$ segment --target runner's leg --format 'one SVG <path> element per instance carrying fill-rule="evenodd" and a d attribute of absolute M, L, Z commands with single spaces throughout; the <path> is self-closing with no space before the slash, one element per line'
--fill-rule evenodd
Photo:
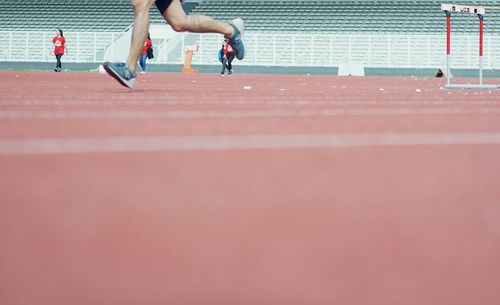
<path fill-rule="evenodd" d="M 229 22 L 223 22 L 215 20 L 210 17 L 203 15 L 186 15 L 182 7 L 180 0 L 171 0 L 170 6 L 160 6 L 158 2 L 167 4 L 170 0 L 158 0 L 157 5 L 166 20 L 172 27 L 175 31 L 182 32 L 187 31 L 197 33 L 219 33 L 229 38 L 229 42 L 235 51 L 235 54 L 238 59 L 243 59 L 245 54 L 245 46 L 243 42 L 244 23 L 241 18 L 236 18 Z M 162 9 L 166 9 L 163 12 Z"/>
<path fill-rule="evenodd" d="M 132 0 L 132 3 L 134 11 L 134 22 L 129 55 L 127 61 L 127 66 L 132 72 L 136 72 L 137 64 L 141 50 L 147 37 L 149 30 L 149 14 L 150 8 L 155 1 L 156 0 Z"/>
<path fill-rule="evenodd" d="M 176 31 L 180 32 L 209 33 L 219 33 L 229 37 L 234 34 L 234 28 L 227 23 L 215 20 L 210 17 L 203 15 L 186 15 L 182 7 L 180 0 L 172 0 L 171 3 L 163 14 L 165 19 L 172 27 Z"/>

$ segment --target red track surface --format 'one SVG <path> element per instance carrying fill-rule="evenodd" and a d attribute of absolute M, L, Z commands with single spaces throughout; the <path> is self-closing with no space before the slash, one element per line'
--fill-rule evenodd
<path fill-rule="evenodd" d="M 500 305 L 500 165 L 500 92 L 442 90 L 443 80 L 390 77 L 343 78 L 326 76 L 278 76 L 238 75 L 228 79 L 212 75 L 150 74 L 140 77 L 136 90 L 123 89 L 108 76 L 88 73 L 35 73 L 3 72 L 0 81 L 0 305 L 157 304 L 407 304 Z M 197 140 L 191 148 L 177 144 L 170 148 L 151 148 L 150 144 L 167 143 Z M 116 139 L 126 141 L 113 152 Z M 227 146 L 218 149 L 215 144 L 223 140 Z M 318 136 L 320 145 L 307 141 Z M 366 142 L 352 144 L 350 137 Z M 272 148 L 275 140 L 283 145 Z M 43 148 L 29 143 L 43 143 Z"/>

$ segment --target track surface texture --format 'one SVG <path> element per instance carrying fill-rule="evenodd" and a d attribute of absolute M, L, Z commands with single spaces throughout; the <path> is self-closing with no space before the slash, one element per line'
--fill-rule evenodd
<path fill-rule="evenodd" d="M 498 305 L 500 299 L 500 91 L 443 90 L 444 79 L 401 77 L 342 78 L 329 76 L 239 75 L 228 77 L 206 74 L 192 75 L 157 73 L 141 75 L 133 91 L 122 87 L 107 75 L 88 73 L 46 73 L 0 72 L 0 304 L 11 305 L 209 304 L 254 305 L 312 304 L 373 305 Z"/>

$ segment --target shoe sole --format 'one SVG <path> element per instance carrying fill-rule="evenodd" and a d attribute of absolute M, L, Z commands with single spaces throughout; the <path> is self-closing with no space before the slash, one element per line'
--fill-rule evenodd
<path fill-rule="evenodd" d="M 104 63 L 103 66 L 104 70 L 111 76 L 115 79 L 122 85 L 131 89 L 133 88 L 133 85 L 135 81 L 135 78 L 131 80 L 127 80 L 123 78 L 117 73 L 106 63 Z"/>
<path fill-rule="evenodd" d="M 246 53 L 246 47 L 244 41 L 244 23 L 242 19 L 240 18 L 236 18 L 238 19 L 235 19 L 230 22 L 240 33 L 241 41 L 242 46 L 243 44 L 243 48 L 245 51 Z M 243 59 L 245 54 L 243 54 L 243 57 L 237 59 L 241 60 Z M 238 21 L 237 23 L 234 21 Z"/>

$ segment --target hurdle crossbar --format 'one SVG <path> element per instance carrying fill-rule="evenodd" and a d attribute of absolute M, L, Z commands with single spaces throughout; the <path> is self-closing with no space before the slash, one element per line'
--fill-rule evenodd
<path fill-rule="evenodd" d="M 445 12 L 447 20 L 447 32 L 446 57 L 447 81 L 446 88 L 454 88 L 477 89 L 500 89 L 500 85 L 489 85 L 483 84 L 483 56 L 484 34 L 484 17 L 487 8 L 492 9 L 499 9 L 500 7 L 486 7 L 469 5 L 441 4 L 441 10 Z M 451 51 L 451 13 L 459 13 L 474 14 L 478 16 L 479 20 L 479 84 L 451 84 L 451 69 L 450 65 Z"/>

